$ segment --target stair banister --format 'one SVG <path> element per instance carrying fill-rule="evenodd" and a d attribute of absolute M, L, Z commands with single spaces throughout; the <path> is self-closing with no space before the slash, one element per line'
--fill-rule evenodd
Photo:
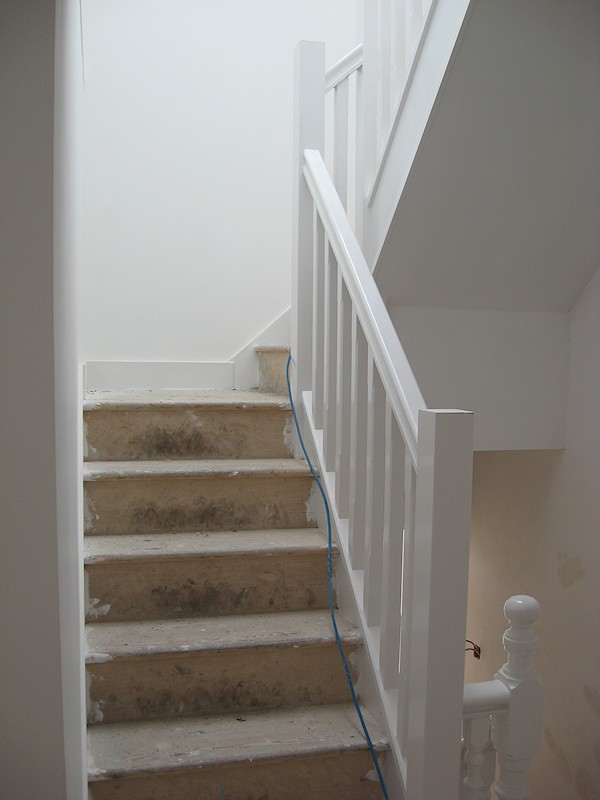
<path fill-rule="evenodd" d="M 527 800 L 530 796 L 527 780 L 527 772 L 531 759 L 538 750 L 541 742 L 543 701 L 543 686 L 531 660 L 537 643 L 537 637 L 532 627 L 539 615 L 539 605 L 534 598 L 524 595 L 510 597 L 505 603 L 504 612 L 510 624 L 503 637 L 503 643 L 509 658 L 491 681 L 465 684 L 463 699 L 463 730 L 466 772 L 461 789 L 460 800 L 489 800 L 496 775 L 496 760 L 500 774 L 494 789 L 499 800 Z"/>
<path fill-rule="evenodd" d="M 295 224 L 295 326 L 293 352 L 302 399 L 301 423 L 314 450 L 332 509 L 334 525 L 353 589 L 367 651 L 384 706 L 392 750 L 407 798 L 414 800 L 457 796 L 461 730 L 472 458 L 472 414 L 465 412 L 428 410 L 334 186 L 321 157 L 322 149 L 310 142 L 303 148 L 302 131 L 322 133 L 322 121 L 314 120 L 295 134 L 295 203 L 301 217 Z M 311 73 L 317 80 L 306 95 L 313 97 L 324 89 L 323 49 L 303 42 L 297 48 L 296 110 L 310 106 L 300 95 Z M 310 115 L 323 115 L 323 99 L 308 111 Z M 311 67 L 301 65 L 304 58 L 314 61 Z M 322 432 L 315 428 L 316 419 L 322 420 Z"/>

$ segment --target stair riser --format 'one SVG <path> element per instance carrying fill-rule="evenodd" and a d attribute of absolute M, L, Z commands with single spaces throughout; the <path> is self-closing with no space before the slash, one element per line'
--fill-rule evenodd
<path fill-rule="evenodd" d="M 325 550 L 319 552 L 272 555 L 215 556 L 196 559 L 139 562 L 131 561 L 91 564 L 86 567 L 90 611 L 86 620 L 98 622 L 167 619 L 272 611 L 300 610 L 327 607 L 327 554 Z"/>
<path fill-rule="evenodd" d="M 286 444 L 291 420 L 289 412 L 283 409 L 233 409 L 229 410 L 189 407 L 172 409 L 100 410 L 85 411 L 84 418 L 86 437 L 86 460 L 98 461 L 229 458 L 288 458 L 291 452 Z"/>
<path fill-rule="evenodd" d="M 180 772 L 157 774 L 134 778 L 97 781 L 90 784 L 91 800 L 284 800 L 364 800 L 381 800 L 381 790 L 378 783 L 364 777 L 374 769 L 369 752 L 357 750 L 321 757 L 247 763 L 242 765 L 205 768 L 188 773 Z M 198 732 L 198 749 L 202 748 L 202 731 Z"/>
<path fill-rule="evenodd" d="M 104 723 L 238 712 L 304 705 L 332 704 L 348 701 L 349 693 L 339 652 L 334 642 L 317 646 L 229 650 L 207 653 L 182 653 L 174 657 L 151 656 L 144 658 L 90 664 L 87 668 L 90 681 L 88 723 Z M 347 645 L 345 650 L 347 657 L 356 650 L 356 645 Z"/>
<path fill-rule="evenodd" d="M 289 356 L 289 350 L 262 350 L 258 349 L 259 367 L 259 390 L 263 392 L 269 392 L 287 396 L 288 392 L 286 376 L 286 367 Z"/>
<path fill-rule="evenodd" d="M 244 476 L 136 479 L 123 478 L 115 480 L 88 481 L 85 488 L 86 506 L 85 534 L 106 534 L 297 528 L 309 526 L 306 506 L 312 484 L 312 478 L 303 476 L 280 476 L 258 477 Z"/>

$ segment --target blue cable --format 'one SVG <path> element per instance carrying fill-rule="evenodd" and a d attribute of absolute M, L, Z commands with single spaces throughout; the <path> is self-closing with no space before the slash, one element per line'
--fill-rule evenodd
<path fill-rule="evenodd" d="M 385 800 L 389 800 L 389 796 L 375 752 L 374 747 L 358 702 L 352 679 L 336 622 L 334 610 L 332 580 L 332 529 L 329 504 L 319 476 L 307 452 L 301 432 L 292 395 L 290 380 L 290 366 L 293 358 L 289 355 L 286 366 L 286 379 L 289 399 L 295 426 L 304 456 L 315 480 L 323 500 L 326 514 L 327 524 L 328 558 L 328 590 L 329 608 L 336 641 L 341 657 L 353 701 L 366 739 Z"/>

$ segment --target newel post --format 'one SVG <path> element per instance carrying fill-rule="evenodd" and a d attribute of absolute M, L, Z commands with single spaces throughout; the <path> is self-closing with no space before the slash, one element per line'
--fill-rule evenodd
<path fill-rule="evenodd" d="M 313 276 L 313 201 L 303 174 L 305 149 L 314 149 L 324 153 L 325 43 L 303 41 L 296 44 L 295 55 L 293 153 L 293 227 L 292 288 L 292 316 L 291 349 L 295 367 L 292 371 L 292 389 L 299 409 L 301 392 L 311 389 L 312 364 Z"/>
<path fill-rule="evenodd" d="M 543 705 L 543 686 L 532 662 L 532 657 L 537 645 L 537 637 L 532 627 L 540 612 L 540 606 L 534 598 L 524 595 L 510 597 L 505 603 L 504 612 L 510 624 L 503 637 L 503 642 L 508 658 L 495 677 L 505 685 L 511 694 L 508 714 L 492 717 L 492 740 L 498 755 L 500 774 L 495 790 L 499 800 L 527 800 L 530 796 L 527 781 L 527 771 L 531 760 L 539 749 L 541 741 Z"/>

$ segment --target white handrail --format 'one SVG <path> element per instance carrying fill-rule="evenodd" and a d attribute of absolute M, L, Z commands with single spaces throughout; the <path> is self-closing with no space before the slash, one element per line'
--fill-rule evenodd
<path fill-rule="evenodd" d="M 304 150 L 305 161 L 304 174 L 333 250 L 337 259 L 350 295 L 389 397 L 394 412 L 410 450 L 413 461 L 417 464 L 417 446 L 418 412 L 427 407 L 380 293 L 376 285 L 320 153 L 314 150 Z"/>
<path fill-rule="evenodd" d="M 360 44 L 348 53 L 326 71 L 325 76 L 325 93 L 329 92 L 358 69 L 362 67 L 363 61 L 363 45 Z"/>
<path fill-rule="evenodd" d="M 465 684 L 463 696 L 463 716 L 468 717 L 483 714 L 495 714 L 508 710 L 510 699 L 510 693 L 506 686 L 500 680 L 495 680 L 482 682 L 470 683 Z"/>

